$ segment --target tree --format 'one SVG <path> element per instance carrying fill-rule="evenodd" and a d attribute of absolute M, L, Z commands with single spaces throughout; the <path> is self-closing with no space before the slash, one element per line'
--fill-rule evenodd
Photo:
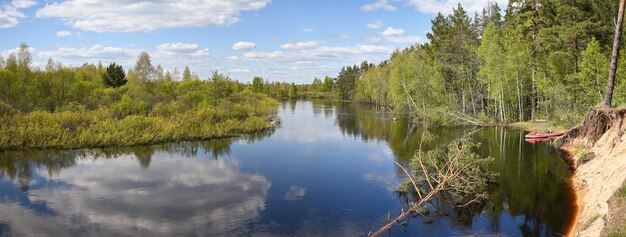
<path fill-rule="evenodd" d="M 6 64 L 6 62 L 3 56 L 0 54 L 0 69 L 1 69 L 5 68 Z"/>
<path fill-rule="evenodd" d="M 255 92 L 259 93 L 263 91 L 262 85 L 263 81 L 263 79 L 261 77 L 255 76 L 252 81 L 252 91 Z"/>
<path fill-rule="evenodd" d="M 191 78 L 191 72 L 188 66 L 185 66 L 185 68 L 183 72 L 182 80 L 190 80 Z"/>
<path fill-rule="evenodd" d="M 122 66 L 115 63 L 111 63 L 106 69 L 106 73 L 102 75 L 103 83 L 104 81 L 105 86 L 110 87 L 116 88 L 125 85 L 128 81 L 125 73 Z"/>
<path fill-rule="evenodd" d="M 323 85 L 323 92 L 332 92 L 334 86 L 334 82 L 333 78 L 327 76 L 324 78 Z"/>
<path fill-rule="evenodd" d="M 289 88 L 288 95 L 290 98 L 294 98 L 298 97 L 298 93 L 296 85 L 293 83 L 292 82 Z"/>
<path fill-rule="evenodd" d="M 23 43 L 20 46 L 18 53 L 18 59 L 17 63 L 20 70 L 26 72 L 26 71 L 30 71 L 30 67 L 32 63 L 32 56 L 29 50 L 29 46 L 27 44 Z"/>
<path fill-rule="evenodd" d="M 323 88 L 323 86 L 322 82 L 319 78 L 315 77 L 312 84 L 312 90 L 316 92 L 322 92 Z"/>
<path fill-rule="evenodd" d="M 356 81 L 358 79 L 360 70 L 358 66 L 353 66 L 343 67 L 337 78 L 336 84 L 339 90 L 339 96 L 344 100 L 351 100 L 353 97 L 355 91 Z"/>
<path fill-rule="evenodd" d="M 164 71 L 161 65 L 159 63 L 156 68 L 155 75 L 155 79 L 158 81 L 164 80 Z"/>
<path fill-rule="evenodd" d="M 13 72 L 9 70 L 4 69 L 0 69 L 0 98 L 9 104 L 13 104 L 14 100 L 15 88 L 17 82 L 15 82 L 16 79 Z"/>
<path fill-rule="evenodd" d="M 588 45 L 586 49 L 581 53 L 580 71 L 578 74 L 579 83 L 573 83 L 578 87 L 574 90 L 580 92 L 577 97 L 580 107 L 585 108 L 596 104 L 603 99 L 603 90 L 602 86 L 605 85 L 605 79 L 607 78 L 606 71 L 608 60 L 601 52 L 599 42 L 593 37 L 591 41 Z"/>
<path fill-rule="evenodd" d="M 508 85 L 506 76 L 505 59 L 501 55 L 504 51 L 504 47 L 502 43 L 502 36 L 501 29 L 495 24 L 489 24 L 483 32 L 482 43 L 479 48 L 479 55 L 483 62 L 480 69 L 479 74 L 483 79 L 484 83 L 488 85 L 489 91 L 488 95 L 490 100 L 497 101 L 497 107 L 494 109 L 498 115 L 498 119 L 502 121 L 507 121 L 507 115 L 505 109 L 505 95 L 509 94 L 504 85 Z"/>
<path fill-rule="evenodd" d="M 16 55 L 12 53 L 11 55 L 10 53 L 8 57 L 7 57 L 5 69 L 6 69 L 14 73 L 17 73 L 18 67 Z"/>
<path fill-rule="evenodd" d="M 607 81 L 606 92 L 604 96 L 603 105 L 609 107 L 611 106 L 613 94 L 616 71 L 619 57 L 620 43 L 623 22 L 624 8 L 626 0 L 620 0 L 620 3 L 618 11 L 618 15 L 616 24 L 615 29 L 615 33 L 613 45 L 609 75 Z"/>
<path fill-rule="evenodd" d="M 143 83 L 149 82 L 153 80 L 154 79 L 155 69 L 151 62 L 149 54 L 146 52 L 141 52 L 136 63 L 134 72 L 138 75 L 137 76 L 138 82 Z"/>
<path fill-rule="evenodd" d="M 49 58 L 46 65 L 46 71 L 49 72 L 53 71 L 55 70 L 55 66 L 54 62 L 52 58 Z"/>

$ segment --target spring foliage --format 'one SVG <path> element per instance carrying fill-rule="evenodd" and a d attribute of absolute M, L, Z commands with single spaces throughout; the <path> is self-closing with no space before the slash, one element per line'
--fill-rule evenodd
<path fill-rule="evenodd" d="M 275 126 L 272 122 L 277 106 L 276 101 L 250 91 L 249 86 L 232 80 L 226 75 L 215 71 L 208 80 L 200 80 L 194 75 L 181 81 L 173 80 L 169 71 L 164 74 L 160 65 L 155 71 L 147 53 L 141 53 L 136 68 L 125 73 L 122 66 L 113 63 L 105 69 L 102 65 L 87 64 L 77 67 L 65 67 L 50 60 L 46 72 L 30 67 L 28 48 L 24 44 L 18 55 L 9 55 L 9 61 L 0 71 L 0 149 L 47 148 L 71 148 L 121 146 L 224 137 L 267 130 Z"/>

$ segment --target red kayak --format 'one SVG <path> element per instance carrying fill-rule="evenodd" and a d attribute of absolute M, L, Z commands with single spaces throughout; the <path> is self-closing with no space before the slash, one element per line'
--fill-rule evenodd
<path fill-rule="evenodd" d="M 562 135 L 568 131 L 566 130 L 557 130 L 559 131 L 554 131 L 550 133 L 538 133 L 532 132 L 524 136 L 527 138 L 548 138 Z"/>
<path fill-rule="evenodd" d="M 549 138 L 528 138 L 526 139 L 524 140 L 529 143 L 534 144 L 538 142 L 548 142 L 552 140 Z"/>

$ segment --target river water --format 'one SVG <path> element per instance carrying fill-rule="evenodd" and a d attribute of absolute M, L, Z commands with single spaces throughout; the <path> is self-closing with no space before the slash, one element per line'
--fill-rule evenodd
<path fill-rule="evenodd" d="M 393 191 L 405 176 L 393 161 L 406 165 L 418 147 L 422 132 L 401 116 L 394 120 L 392 115 L 380 113 L 373 107 L 328 101 L 288 101 L 280 104 L 279 109 L 282 125 L 275 132 L 238 138 L 123 148 L 95 149 L 68 151 L 16 151 L 0 153 L 0 236 L 365 236 L 406 207 L 405 198 Z M 476 130 L 469 128 L 430 128 L 433 139 L 423 146 L 428 150 L 447 144 L 458 137 L 467 136 L 481 143 L 478 150 L 481 155 L 494 157 L 491 169 L 499 173 L 496 185 L 492 185 L 487 202 L 467 208 L 448 207 L 424 217 L 412 217 L 406 226 L 399 225 L 383 236 L 455 236 L 466 235 L 553 236 L 565 231 L 572 216 L 573 197 L 568 180 L 569 170 L 558 151 L 544 143 L 532 144 L 524 142 L 522 131 L 495 127 Z"/>

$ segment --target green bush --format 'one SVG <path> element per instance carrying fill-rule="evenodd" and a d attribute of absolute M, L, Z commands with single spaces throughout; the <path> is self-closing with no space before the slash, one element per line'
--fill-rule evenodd
<path fill-rule="evenodd" d="M 116 103 L 114 103 L 111 107 L 118 117 L 125 117 L 131 115 L 143 115 L 146 113 L 146 109 L 147 105 L 145 102 L 141 101 L 137 101 L 133 100 L 130 96 L 126 95 L 125 95 L 123 96 L 122 96 L 121 100 Z"/>

